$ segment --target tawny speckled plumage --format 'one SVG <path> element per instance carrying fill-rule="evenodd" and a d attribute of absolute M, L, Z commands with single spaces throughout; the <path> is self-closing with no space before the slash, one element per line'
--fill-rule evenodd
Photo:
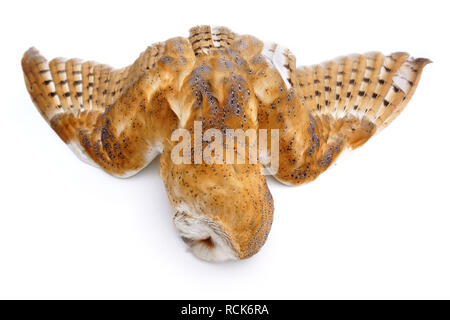
<path fill-rule="evenodd" d="M 202 121 L 203 129 L 279 129 L 279 169 L 274 176 L 285 184 L 296 185 L 313 180 L 330 166 L 344 149 L 355 149 L 390 123 L 404 108 L 414 92 L 423 68 L 430 60 L 412 58 L 407 53 L 351 55 L 310 67 L 296 67 L 295 55 L 275 44 L 264 43 L 254 37 L 238 35 L 223 27 L 198 26 L 191 29 L 189 38 L 178 37 L 148 47 L 131 66 L 117 70 L 102 64 L 57 58 L 49 62 L 33 47 L 25 53 L 22 63 L 27 88 L 40 113 L 60 137 L 83 160 L 99 167 L 110 174 L 120 177 L 132 176 L 150 163 L 157 154 L 161 153 L 160 172 L 174 210 L 174 224 L 194 255 L 210 261 L 248 258 L 256 253 L 266 241 L 273 219 L 273 200 L 261 170 L 262 164 L 176 164 L 171 161 L 171 152 L 175 144 L 170 137 L 176 128 L 187 128 L 193 135 L 194 121 Z"/>

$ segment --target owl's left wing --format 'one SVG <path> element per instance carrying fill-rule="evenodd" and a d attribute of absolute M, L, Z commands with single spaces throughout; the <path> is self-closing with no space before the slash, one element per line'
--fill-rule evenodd
<path fill-rule="evenodd" d="M 271 123 L 274 128 L 276 121 L 283 121 L 280 145 L 279 169 L 275 176 L 285 184 L 299 184 L 313 180 L 330 166 L 344 149 L 354 149 L 364 144 L 369 138 L 392 122 L 405 107 L 415 91 L 423 69 L 430 61 L 422 58 L 414 59 L 406 53 L 396 53 L 386 56 L 380 53 L 370 53 L 362 55 L 351 55 L 310 67 L 301 67 L 296 69 L 288 64 L 284 66 L 292 87 L 290 100 L 288 95 L 284 117 L 274 118 Z M 299 108 L 290 107 L 290 103 L 299 106 Z"/>

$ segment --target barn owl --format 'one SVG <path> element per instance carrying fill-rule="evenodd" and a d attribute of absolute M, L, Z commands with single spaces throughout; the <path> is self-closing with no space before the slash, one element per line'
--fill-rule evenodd
<path fill-rule="evenodd" d="M 173 223 L 189 249 L 198 258 L 214 262 L 249 258 L 260 250 L 267 238 L 273 221 L 274 206 L 272 197 L 261 169 L 265 166 L 264 162 L 235 164 L 205 163 L 174 163 L 171 153 L 176 143 L 171 137 L 174 130 L 182 128 L 193 133 L 194 123 L 201 121 L 203 128 L 259 129 L 278 130 L 278 170 L 272 173 L 277 180 L 289 185 L 298 185 L 314 180 L 331 165 L 343 151 L 357 148 L 390 123 L 404 109 L 414 92 L 423 68 L 430 60 L 422 58 L 415 59 L 400 51 L 386 56 L 377 52 L 349 55 L 312 66 L 296 67 L 296 58 L 289 50 L 273 43 L 265 43 L 252 36 L 236 34 L 224 27 L 196 26 L 190 30 L 189 38 L 179 37 L 151 45 L 128 67 L 117 70 L 102 64 L 57 58 L 49 62 L 33 47 L 23 55 L 22 64 L 26 86 L 37 109 L 52 128 L 80 159 L 114 176 L 123 178 L 135 175 L 160 154 L 159 172 L 173 208 Z M 206 148 L 208 143 L 203 141 L 200 148 Z"/>

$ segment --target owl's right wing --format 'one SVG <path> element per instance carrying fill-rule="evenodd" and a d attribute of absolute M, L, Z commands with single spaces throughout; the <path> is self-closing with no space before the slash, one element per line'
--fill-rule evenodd
<path fill-rule="evenodd" d="M 83 160 L 101 168 L 114 176 L 125 177 L 133 175 L 146 166 L 164 148 L 165 140 L 170 138 L 170 134 L 177 125 L 177 117 L 170 107 L 168 100 L 170 96 L 171 87 L 177 85 L 178 75 L 191 68 L 195 56 L 188 41 L 182 37 L 148 47 L 132 65 L 122 69 L 113 69 L 108 66 L 91 62 L 83 62 L 76 59 L 65 60 L 59 57 L 49 62 L 33 47 L 24 54 L 22 64 L 26 85 L 33 101 L 44 118 L 65 143 Z M 179 59 L 180 51 L 185 59 Z"/>

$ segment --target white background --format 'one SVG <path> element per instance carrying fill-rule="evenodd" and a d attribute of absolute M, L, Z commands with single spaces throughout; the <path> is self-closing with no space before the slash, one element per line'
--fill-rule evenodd
<path fill-rule="evenodd" d="M 1 52 L 0 85 L 1 90 L 0 207 L 0 298 L 298 298 L 450 298 L 449 133 L 450 119 L 449 90 L 450 54 L 448 36 L 450 26 L 446 1 L 279 1 L 162 1 L 101 1 L 40 1 L 0 3 Z M 137 176 L 127 180 L 116 179 L 79 161 L 51 130 L 34 107 L 25 88 L 20 63 L 23 52 L 34 45 L 48 58 L 59 56 L 92 59 L 118 67 L 130 64 L 147 45 L 176 36 L 187 36 L 189 28 L 197 24 L 226 25 L 236 32 L 251 34 L 263 40 L 272 40 L 288 47 L 296 54 L 298 64 L 313 64 L 341 55 L 376 50 L 384 52 L 407 51 L 414 55 L 432 59 L 434 63 L 426 67 L 417 91 L 402 115 L 360 149 L 339 160 L 337 164 L 311 184 L 290 188 L 268 179 L 275 202 L 275 218 L 269 239 L 260 252 L 249 260 L 218 265 L 202 262 L 189 253 L 172 226 L 170 205 L 159 177 L 157 160 Z"/>

